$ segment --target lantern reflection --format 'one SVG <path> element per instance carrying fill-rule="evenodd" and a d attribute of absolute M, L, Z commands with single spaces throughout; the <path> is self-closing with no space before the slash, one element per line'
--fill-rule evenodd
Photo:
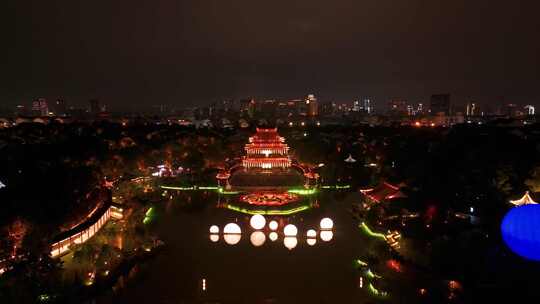
<path fill-rule="evenodd" d="M 298 242 L 298 241 L 296 237 L 292 237 L 288 236 L 284 238 L 284 243 L 285 247 L 289 249 L 290 250 L 294 249 L 297 246 Z"/>
<path fill-rule="evenodd" d="M 256 231 L 252 233 L 250 237 L 250 240 L 253 246 L 257 247 L 261 246 L 265 243 L 266 237 L 264 233 L 260 231 Z"/>
<path fill-rule="evenodd" d="M 241 239 L 241 235 L 239 234 L 224 234 L 224 239 L 227 244 L 232 245 L 236 245 Z"/>
<path fill-rule="evenodd" d="M 217 234 L 211 234 L 210 236 L 210 240 L 213 242 L 218 242 L 219 240 L 219 235 Z"/>
<path fill-rule="evenodd" d="M 320 237 L 322 241 L 328 242 L 332 240 L 333 236 L 333 232 L 331 231 L 321 231 L 320 233 Z"/>

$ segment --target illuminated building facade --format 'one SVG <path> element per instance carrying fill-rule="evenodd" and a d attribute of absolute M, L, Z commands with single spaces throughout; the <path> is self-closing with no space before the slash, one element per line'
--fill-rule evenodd
<path fill-rule="evenodd" d="M 87 241 L 99 231 L 111 218 L 119 220 L 123 218 L 123 209 L 119 206 L 107 204 L 89 215 L 89 218 L 83 223 L 59 235 L 55 238 L 51 247 L 51 256 L 56 257 L 68 252 L 73 244 L 81 244 Z"/>
<path fill-rule="evenodd" d="M 289 168 L 291 165 L 291 160 L 289 154 L 289 148 L 287 144 L 285 144 L 285 139 L 277 134 L 277 128 L 257 128 L 257 131 L 255 135 L 249 138 L 249 143 L 245 145 L 246 155 L 242 161 L 243 167 L 247 169 L 256 168 L 262 169 L 283 168 Z"/>

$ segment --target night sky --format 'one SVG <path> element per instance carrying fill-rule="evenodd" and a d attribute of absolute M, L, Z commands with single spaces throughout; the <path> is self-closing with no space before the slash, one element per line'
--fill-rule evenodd
<path fill-rule="evenodd" d="M 0 102 L 7 104 L 24 103 L 41 96 L 52 99 L 62 95 L 70 104 L 86 104 L 88 99 L 96 97 L 116 108 L 150 104 L 194 105 L 227 98 L 260 97 L 291 98 L 313 93 L 323 100 L 344 101 L 370 95 L 378 105 L 390 98 L 405 98 L 412 102 L 427 101 L 432 93 L 451 93 L 454 102 L 459 103 L 471 98 L 484 103 L 498 104 L 502 101 L 540 104 L 540 22 L 538 1 L 429 0 L 275 0 L 271 1 L 253 0 L 85 0 L 9 1 L 8 36 L 4 40 L 0 92 Z"/>

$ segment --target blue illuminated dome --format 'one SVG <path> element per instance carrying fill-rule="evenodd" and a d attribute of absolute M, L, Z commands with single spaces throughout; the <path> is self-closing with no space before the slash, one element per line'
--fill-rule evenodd
<path fill-rule="evenodd" d="M 503 240 L 512 251 L 521 256 L 527 259 L 538 261 L 540 261 L 540 204 L 530 204 L 512 208 L 504 217 L 501 225 L 501 229 Z"/>

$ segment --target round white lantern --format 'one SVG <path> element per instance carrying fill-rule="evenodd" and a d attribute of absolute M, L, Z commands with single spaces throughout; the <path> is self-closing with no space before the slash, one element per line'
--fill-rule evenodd
<path fill-rule="evenodd" d="M 266 221 L 263 215 L 259 214 L 255 214 L 257 215 L 253 215 L 250 220 L 250 224 L 253 229 L 258 230 L 262 229 L 266 225 Z"/>
<path fill-rule="evenodd" d="M 241 234 L 241 230 L 239 226 L 235 223 L 229 223 L 224 227 L 223 232 L 225 234 Z"/>
<path fill-rule="evenodd" d="M 209 230 L 211 234 L 215 234 L 219 233 L 219 227 L 216 225 L 212 225 Z"/>
<path fill-rule="evenodd" d="M 320 225 L 321 229 L 325 230 L 329 230 L 333 228 L 333 221 L 329 218 L 324 218 L 320 221 Z"/>
<path fill-rule="evenodd" d="M 296 236 L 298 232 L 297 228 L 296 226 L 292 224 L 289 224 L 284 227 L 284 235 L 287 236 Z"/>
<path fill-rule="evenodd" d="M 252 233 L 250 237 L 250 240 L 253 246 L 258 247 L 263 245 L 266 239 L 266 237 L 264 233 L 260 231 L 256 231 Z"/>
<path fill-rule="evenodd" d="M 278 229 L 278 225 L 279 226 L 277 221 L 273 220 L 271 222 L 270 220 L 269 227 L 270 229 L 274 231 Z"/>

